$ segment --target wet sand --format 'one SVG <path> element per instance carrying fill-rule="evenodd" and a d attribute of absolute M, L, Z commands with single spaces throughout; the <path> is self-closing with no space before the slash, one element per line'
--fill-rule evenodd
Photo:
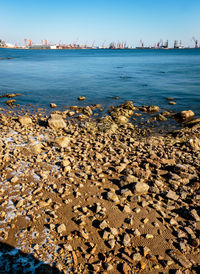
<path fill-rule="evenodd" d="M 136 108 L 131 101 L 111 109 L 106 117 L 97 117 L 102 107 L 98 105 L 81 108 L 71 107 L 62 112 L 54 108 L 48 116 L 46 110 L 39 110 L 35 113 L 20 108 L 0 109 L 0 173 L 1 177 L 0 200 L 0 239 L 4 247 L 0 253 L 1 257 L 0 268 L 5 271 L 22 271 L 28 270 L 32 273 L 84 273 L 199 273 L 200 269 L 199 241 L 200 231 L 199 191 L 200 143 L 200 124 L 191 112 L 179 113 L 160 113 L 159 107 L 151 106 Z M 185 126 L 176 130 L 168 125 L 168 132 L 152 130 L 172 117 L 180 118 Z M 13 249 L 6 248 L 9 244 Z M 141 125 L 143 116 L 145 122 Z M 20 251 L 24 253 L 23 260 Z"/>

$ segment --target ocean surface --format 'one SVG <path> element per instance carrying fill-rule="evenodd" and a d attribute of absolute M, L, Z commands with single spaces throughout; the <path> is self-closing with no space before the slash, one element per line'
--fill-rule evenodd
<path fill-rule="evenodd" d="M 13 58 L 11 59 L 0 59 L 0 95 L 7 93 L 20 93 L 23 95 L 16 98 L 18 103 L 22 105 L 32 104 L 37 107 L 45 107 L 49 108 L 49 103 L 56 103 L 61 110 L 66 106 L 77 105 L 81 106 L 98 103 L 106 107 L 112 105 L 116 105 L 128 100 L 132 100 L 136 106 L 147 105 L 157 105 L 165 110 L 172 110 L 177 111 L 190 109 L 200 116 L 200 49 L 164 50 L 52 50 L 29 50 L 7 49 L 0 49 L 0 58 Z M 177 104 L 175 105 L 168 105 L 167 97 L 172 97 Z M 82 102 L 77 101 L 77 96 L 86 96 L 86 100 Z M 0 98 L 0 106 L 4 106 L 6 98 Z M 113 96 L 119 96 L 119 100 L 114 100 Z"/>

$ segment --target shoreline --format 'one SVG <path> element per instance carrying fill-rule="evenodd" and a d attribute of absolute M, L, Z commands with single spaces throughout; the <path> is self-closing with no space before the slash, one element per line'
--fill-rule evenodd
<path fill-rule="evenodd" d="M 0 173 L 1 177 L 0 202 L 1 215 L 0 236 L 3 245 L 2 252 L 4 256 L 0 264 L 0 269 L 23 269 L 40 273 L 57 273 L 116 273 L 156 273 L 160 272 L 185 273 L 198 273 L 200 269 L 200 241 L 199 181 L 200 151 L 200 119 L 194 119 L 193 112 L 170 113 L 181 120 L 186 126 L 161 135 L 149 133 L 147 129 L 151 130 L 151 124 L 147 123 L 145 135 L 135 121 L 135 125 L 130 122 L 134 114 L 146 111 L 160 119 L 168 116 L 159 113 L 160 109 L 156 106 L 136 107 L 129 101 L 110 109 L 105 117 L 92 116 L 103 106 L 72 107 L 63 111 L 53 108 L 51 113 L 40 110 L 36 113 L 28 113 L 27 109 L 10 108 L 7 112 L 0 111 Z"/>

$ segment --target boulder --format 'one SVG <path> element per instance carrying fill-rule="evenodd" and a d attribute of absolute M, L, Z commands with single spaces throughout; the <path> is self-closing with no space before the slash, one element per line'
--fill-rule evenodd
<path fill-rule="evenodd" d="M 49 127 L 56 130 L 65 128 L 66 126 L 66 124 L 61 115 L 57 114 L 51 114 L 49 120 L 48 118 L 48 123 Z"/>

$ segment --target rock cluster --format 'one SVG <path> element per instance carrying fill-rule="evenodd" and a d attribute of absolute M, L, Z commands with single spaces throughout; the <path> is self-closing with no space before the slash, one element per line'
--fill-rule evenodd
<path fill-rule="evenodd" d="M 24 111 L 18 112 L 0 113 L 0 242 L 11 245 L 25 254 L 31 254 L 39 261 L 33 265 L 36 273 L 52 273 L 44 271 L 48 263 L 51 270 L 56 269 L 62 273 L 200 273 L 200 212 L 199 208 L 200 194 L 200 123 L 196 123 L 166 135 L 143 135 L 141 130 L 129 122 L 130 118 L 137 109 L 131 101 L 110 110 L 110 115 L 96 119 L 90 118 L 95 108 L 89 106 L 81 109 L 88 119 L 84 123 L 75 118 L 69 118 L 68 111 L 61 112 L 57 111 L 47 116 L 39 114 L 29 114 Z M 5 251 L 0 267 L 6 272 L 10 268 L 30 270 L 30 256 L 26 255 L 24 259 L 20 259 L 18 251 L 12 252 Z M 12 262 L 9 266 L 3 263 L 8 256 Z M 159 109 L 151 107 L 147 111 L 156 111 Z M 72 108 L 75 114 L 80 108 Z M 41 262 L 47 264 L 42 266 Z"/>

